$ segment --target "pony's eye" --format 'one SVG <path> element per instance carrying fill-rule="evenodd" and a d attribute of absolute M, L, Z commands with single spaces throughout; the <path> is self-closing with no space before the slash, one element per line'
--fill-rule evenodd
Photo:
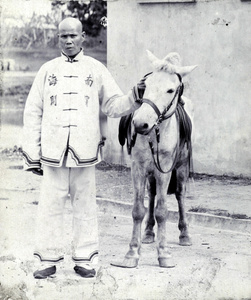
<path fill-rule="evenodd" d="M 173 89 L 169 89 L 168 91 L 167 89 L 167 93 L 171 94 L 172 93 L 175 91 Z"/>

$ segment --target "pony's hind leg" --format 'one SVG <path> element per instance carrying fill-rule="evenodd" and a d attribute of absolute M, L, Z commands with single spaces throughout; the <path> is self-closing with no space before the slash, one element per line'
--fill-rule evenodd
<path fill-rule="evenodd" d="M 191 237 L 190 236 L 188 232 L 188 224 L 185 211 L 185 206 L 184 202 L 186 190 L 186 185 L 188 178 L 188 166 L 181 166 L 177 171 L 177 184 L 176 191 L 175 195 L 178 202 L 179 214 L 179 218 L 178 227 L 180 231 L 179 242 L 180 245 L 184 246 L 188 246 L 192 245 Z"/>
<path fill-rule="evenodd" d="M 155 224 L 154 211 L 154 207 L 155 203 L 154 202 L 156 194 L 156 181 L 153 175 L 148 178 L 149 183 L 148 184 L 148 189 L 149 203 L 147 216 L 146 223 L 146 227 L 144 233 L 144 235 L 142 239 L 142 243 L 149 244 L 147 243 L 152 243 L 154 242 L 155 234 L 153 229 Z"/>

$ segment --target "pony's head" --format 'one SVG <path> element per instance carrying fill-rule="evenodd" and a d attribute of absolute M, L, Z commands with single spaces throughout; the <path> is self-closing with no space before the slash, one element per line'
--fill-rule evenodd
<path fill-rule="evenodd" d="M 164 59 L 159 59 L 153 55 L 150 51 L 147 50 L 148 57 L 153 67 L 153 72 L 146 78 L 145 82 L 146 88 L 144 94 L 143 103 L 139 109 L 134 113 L 133 122 L 136 132 L 142 134 L 148 134 L 155 123 L 159 121 L 159 114 L 163 114 L 164 117 L 174 112 L 176 108 L 178 100 L 182 92 L 183 87 L 182 78 L 194 70 L 198 66 L 181 66 L 181 59 L 178 53 L 173 52 L 168 54 Z"/>

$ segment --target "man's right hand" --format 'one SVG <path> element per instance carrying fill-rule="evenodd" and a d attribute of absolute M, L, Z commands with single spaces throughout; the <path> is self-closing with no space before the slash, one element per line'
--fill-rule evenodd
<path fill-rule="evenodd" d="M 152 74 L 152 72 L 151 72 L 147 74 L 146 74 L 134 88 L 137 88 L 137 92 L 138 98 L 137 100 L 139 100 L 143 98 L 146 86 L 145 84 L 145 80 L 146 80 L 148 76 Z"/>

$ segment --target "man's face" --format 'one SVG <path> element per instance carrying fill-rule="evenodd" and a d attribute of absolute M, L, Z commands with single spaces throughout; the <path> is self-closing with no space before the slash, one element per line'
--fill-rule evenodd
<path fill-rule="evenodd" d="M 84 39 L 82 34 L 82 30 L 81 26 L 77 26 L 77 25 L 71 22 L 65 22 L 59 29 L 59 45 L 61 49 L 66 55 L 71 56 L 77 54 L 80 50 Z"/>

